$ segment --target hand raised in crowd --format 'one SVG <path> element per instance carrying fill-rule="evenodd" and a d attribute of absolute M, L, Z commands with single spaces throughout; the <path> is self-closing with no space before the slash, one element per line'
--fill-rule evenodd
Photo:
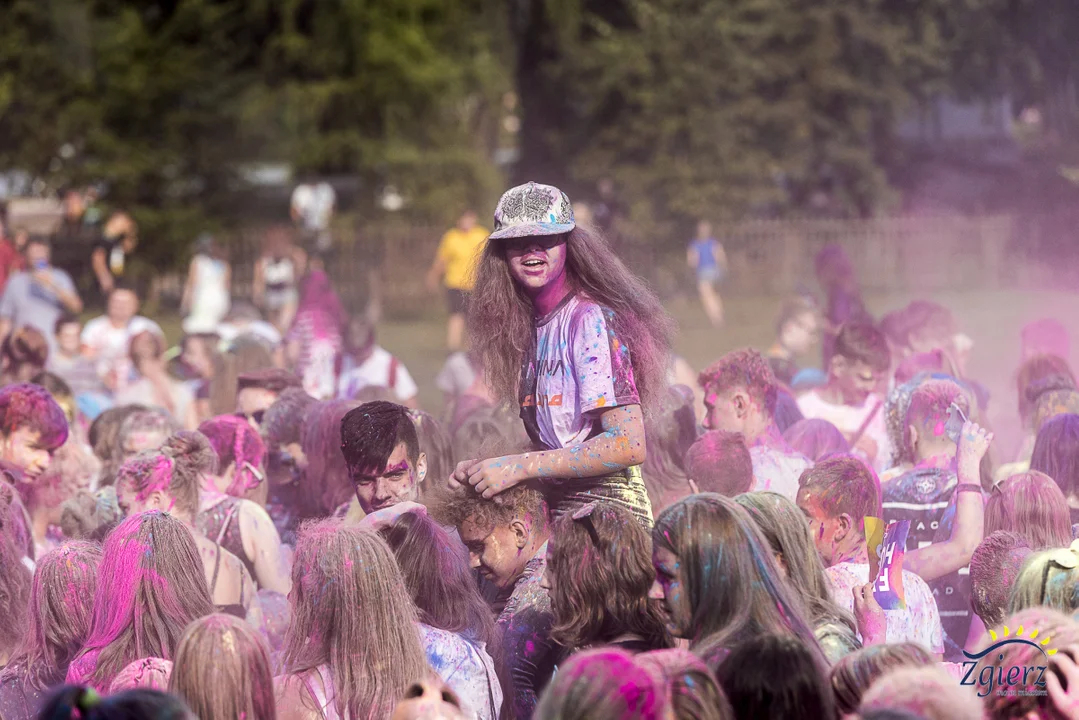
<path fill-rule="evenodd" d="M 521 472 L 521 466 L 513 456 L 479 460 L 470 460 L 459 463 L 448 483 L 451 491 L 470 484 L 484 499 L 489 499 L 515 486 L 526 479 Z"/>
<path fill-rule="evenodd" d="M 427 515 L 427 508 L 418 502 L 405 501 L 383 509 L 375 511 L 367 515 L 360 521 L 361 525 L 376 531 L 393 525 L 405 514 L 413 513 L 422 516 Z"/>
<path fill-rule="evenodd" d="M 989 448 L 994 437 L 993 433 L 988 431 L 977 423 L 967 420 L 963 425 L 958 442 L 957 461 L 959 467 L 969 466 L 978 467 Z"/>
<path fill-rule="evenodd" d="M 1072 647 L 1059 652 L 1052 660 L 1050 671 L 1045 676 L 1046 688 L 1057 712 L 1068 720 L 1079 720 L 1079 669 L 1073 657 L 1079 657 L 1079 647 Z M 1056 671 L 1066 680 L 1067 688 L 1062 684 Z"/>
<path fill-rule="evenodd" d="M 868 646 L 876 644 L 883 644 L 887 642 L 887 628 L 886 617 L 883 609 L 876 600 L 873 590 L 874 583 L 872 581 L 864 585 L 852 588 L 854 600 L 854 612 L 859 633 L 862 637 L 863 646 Z"/>

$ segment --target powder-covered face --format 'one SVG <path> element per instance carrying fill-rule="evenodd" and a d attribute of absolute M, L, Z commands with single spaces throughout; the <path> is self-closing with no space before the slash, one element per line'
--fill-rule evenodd
<path fill-rule="evenodd" d="M 469 553 L 471 567 L 479 570 L 482 575 L 500 589 L 511 588 L 520 576 L 531 557 L 526 551 L 529 541 L 525 524 L 516 520 L 508 525 L 501 525 L 491 528 L 480 526 L 468 519 L 459 526 L 460 536 Z"/>
<path fill-rule="evenodd" d="M 796 503 L 805 516 L 818 553 L 825 567 L 830 567 L 834 562 L 836 551 L 835 534 L 839 522 L 838 518 L 830 518 L 813 498 L 811 492 L 800 490 L 797 496 Z"/>
<path fill-rule="evenodd" d="M 349 468 L 350 477 L 356 490 L 357 499 L 365 513 L 371 513 L 407 501 L 416 501 L 418 494 L 418 487 L 426 475 L 426 458 L 422 452 L 414 468 L 410 462 L 406 443 L 399 443 L 389 457 L 384 468 L 378 470 Z"/>
<path fill-rule="evenodd" d="M 692 611 L 685 593 L 679 559 L 673 552 L 666 548 L 656 545 L 653 549 L 653 562 L 656 578 L 648 597 L 658 600 L 664 613 L 668 630 L 676 637 L 689 638 L 691 631 L 690 627 Z"/>
<path fill-rule="evenodd" d="M 714 388 L 710 388 L 705 392 L 704 402 L 705 408 L 704 427 L 709 430 L 720 430 L 728 432 L 744 432 L 744 424 L 738 413 L 733 401 L 734 391 L 717 392 Z"/>
<path fill-rule="evenodd" d="M 0 435 L 0 456 L 6 462 L 20 469 L 29 479 L 37 478 L 51 465 L 53 451 L 44 447 L 41 443 L 41 433 L 24 427 L 15 430 L 7 436 Z"/>
<path fill-rule="evenodd" d="M 509 238 L 499 241 L 503 243 L 511 274 L 516 282 L 529 293 L 536 293 L 550 285 L 564 280 L 567 253 L 565 236 L 560 235 L 519 238 Z"/>

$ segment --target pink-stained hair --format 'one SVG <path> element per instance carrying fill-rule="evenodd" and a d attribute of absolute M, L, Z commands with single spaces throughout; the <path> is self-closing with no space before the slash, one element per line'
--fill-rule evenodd
<path fill-rule="evenodd" d="M 340 400 L 331 400 L 316 403 L 309 408 L 305 417 L 301 446 L 309 463 L 303 473 L 305 488 L 302 497 L 306 506 L 300 509 L 301 516 L 311 518 L 331 516 L 338 507 L 355 496 L 355 490 L 351 482 L 345 457 L 342 450 L 342 420 L 349 411 L 358 406 L 357 402 Z"/>
<path fill-rule="evenodd" d="M 67 679 L 68 683 L 87 684 L 102 692 L 106 691 L 119 671 L 135 660 L 146 657 L 171 659 L 184 630 L 191 621 L 214 612 L 201 558 L 190 530 L 178 520 L 165 513 L 155 511 L 135 515 L 126 519 L 106 538 L 94 601 L 90 635 L 81 652 L 69 668 Z"/>
<path fill-rule="evenodd" d="M 23 507 L 15 488 L 6 482 L 0 481 L 0 619 L 0 651 L 12 651 L 22 638 L 26 629 L 31 591 L 31 576 L 23 561 L 27 548 L 26 544 L 29 531 Z"/>
<path fill-rule="evenodd" d="M 27 687 L 43 691 L 50 688 L 57 674 L 63 672 L 82 646 L 89 633 L 93 598 L 96 590 L 98 567 L 102 557 L 101 548 L 95 544 L 77 541 L 68 543 L 44 555 L 37 564 L 33 579 L 26 632 L 19 647 L 0 676 L 0 683 L 16 677 Z"/>
<path fill-rule="evenodd" d="M 1069 509 L 1066 498 L 1057 483 L 1050 477 L 1038 471 L 1030 471 L 1012 476 L 994 486 L 985 507 L 984 522 L 984 532 L 986 536 L 1001 530 L 1016 532 L 1026 539 L 1033 550 L 1066 547 L 1071 543 L 1071 526 Z"/>
<path fill-rule="evenodd" d="M 53 451 L 63 445 L 67 438 L 69 430 L 67 420 L 63 410 L 47 390 L 39 386 L 30 384 L 14 384 L 0 389 L 0 434 L 8 436 L 20 428 L 24 428 L 40 433 L 40 445 Z"/>
<path fill-rule="evenodd" d="M 903 430 L 904 443 L 913 456 L 912 438 L 910 434 L 910 425 L 915 426 L 920 432 L 939 437 L 944 436 L 946 424 L 949 418 L 949 409 L 953 401 L 969 417 L 972 413 L 970 402 L 959 385 L 949 380 L 928 380 L 917 387 L 912 394 Z"/>
<path fill-rule="evenodd" d="M 698 383 L 704 391 L 724 392 L 737 389 L 745 390 L 763 413 L 770 417 L 774 417 L 778 392 L 778 383 L 771 367 L 758 351 L 748 348 L 729 352 L 699 374 Z"/>
<path fill-rule="evenodd" d="M 266 448 L 258 431 L 244 418 L 234 415 L 222 415 L 203 422 L 198 429 L 208 440 L 218 458 L 218 469 L 223 470 L 235 462 L 235 467 L 232 482 L 226 491 L 230 496 L 243 497 L 247 491 L 259 486 L 263 482 L 244 463 L 258 469 L 262 466 Z"/>
<path fill-rule="evenodd" d="M 661 720 L 666 717 L 666 683 L 658 670 L 621 649 L 607 648 L 586 651 L 574 655 L 561 667 L 543 694 L 535 713 L 536 720 L 556 720 L 562 718 L 610 718 L 618 720 Z"/>
<path fill-rule="evenodd" d="M 164 692 L 168 691 L 170 677 L 173 670 L 173 665 L 171 661 L 155 657 L 147 657 L 132 662 L 117 674 L 109 689 L 109 693 L 113 694 L 138 688 L 158 690 Z"/>
<path fill-rule="evenodd" d="M 216 461 L 216 457 L 207 439 L 201 433 L 190 431 L 181 431 L 168 438 L 158 451 L 145 451 L 125 461 L 117 472 L 116 483 L 117 488 L 129 483 L 141 502 L 154 492 L 161 491 L 174 499 L 176 510 L 185 516 L 193 518 L 197 514 L 204 473 L 213 471 Z"/>

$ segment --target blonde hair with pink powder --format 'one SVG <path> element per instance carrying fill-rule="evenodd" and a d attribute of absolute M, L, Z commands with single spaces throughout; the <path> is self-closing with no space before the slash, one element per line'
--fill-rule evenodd
<path fill-rule="evenodd" d="M 171 658 L 185 628 L 192 621 L 214 611 L 201 559 L 191 531 L 182 523 L 166 513 L 154 511 L 131 516 L 110 533 L 104 545 L 94 600 L 90 634 L 80 654 L 68 669 L 68 683 L 89 684 L 103 693 L 109 687 L 119 671 L 135 660 L 147 657 Z"/>

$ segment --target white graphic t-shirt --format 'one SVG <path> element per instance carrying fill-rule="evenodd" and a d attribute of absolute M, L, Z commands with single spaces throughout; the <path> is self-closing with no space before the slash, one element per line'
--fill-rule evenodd
<path fill-rule="evenodd" d="M 522 373 L 519 394 L 522 418 L 532 440 L 549 449 L 572 446 L 600 433 L 595 411 L 606 408 L 638 404 L 640 400 L 634 381 L 629 349 L 616 335 L 611 324 L 614 314 L 585 297 L 572 294 L 552 313 L 536 321 L 536 353 L 526 360 Z"/>
<path fill-rule="evenodd" d="M 799 488 L 799 483 L 802 473 L 814 465 L 808 458 L 792 449 L 784 450 L 763 444 L 758 444 L 749 448 L 752 464 L 754 483 L 750 491 L 771 491 L 783 495 L 792 501 L 796 499 Z"/>
<path fill-rule="evenodd" d="M 860 429 L 871 412 L 875 412 L 866 429 L 864 435 L 875 442 L 877 450 L 873 468 L 878 474 L 891 467 L 892 449 L 886 426 L 886 421 L 883 401 L 877 394 L 870 394 L 861 406 L 835 405 L 823 399 L 816 390 L 806 393 L 798 398 L 797 404 L 804 417 L 808 419 L 822 419 L 831 423 L 849 438 Z"/>
<path fill-rule="evenodd" d="M 906 608 L 901 610 L 884 609 L 887 643 L 913 642 L 921 645 L 932 654 L 942 655 L 944 651 L 943 630 L 937 603 L 927 583 L 919 576 L 903 569 L 903 586 L 906 604 Z M 862 563 L 841 563 L 825 569 L 833 591 L 833 598 L 838 605 L 853 613 L 854 607 L 853 588 L 862 586 L 869 582 L 870 565 Z"/>

